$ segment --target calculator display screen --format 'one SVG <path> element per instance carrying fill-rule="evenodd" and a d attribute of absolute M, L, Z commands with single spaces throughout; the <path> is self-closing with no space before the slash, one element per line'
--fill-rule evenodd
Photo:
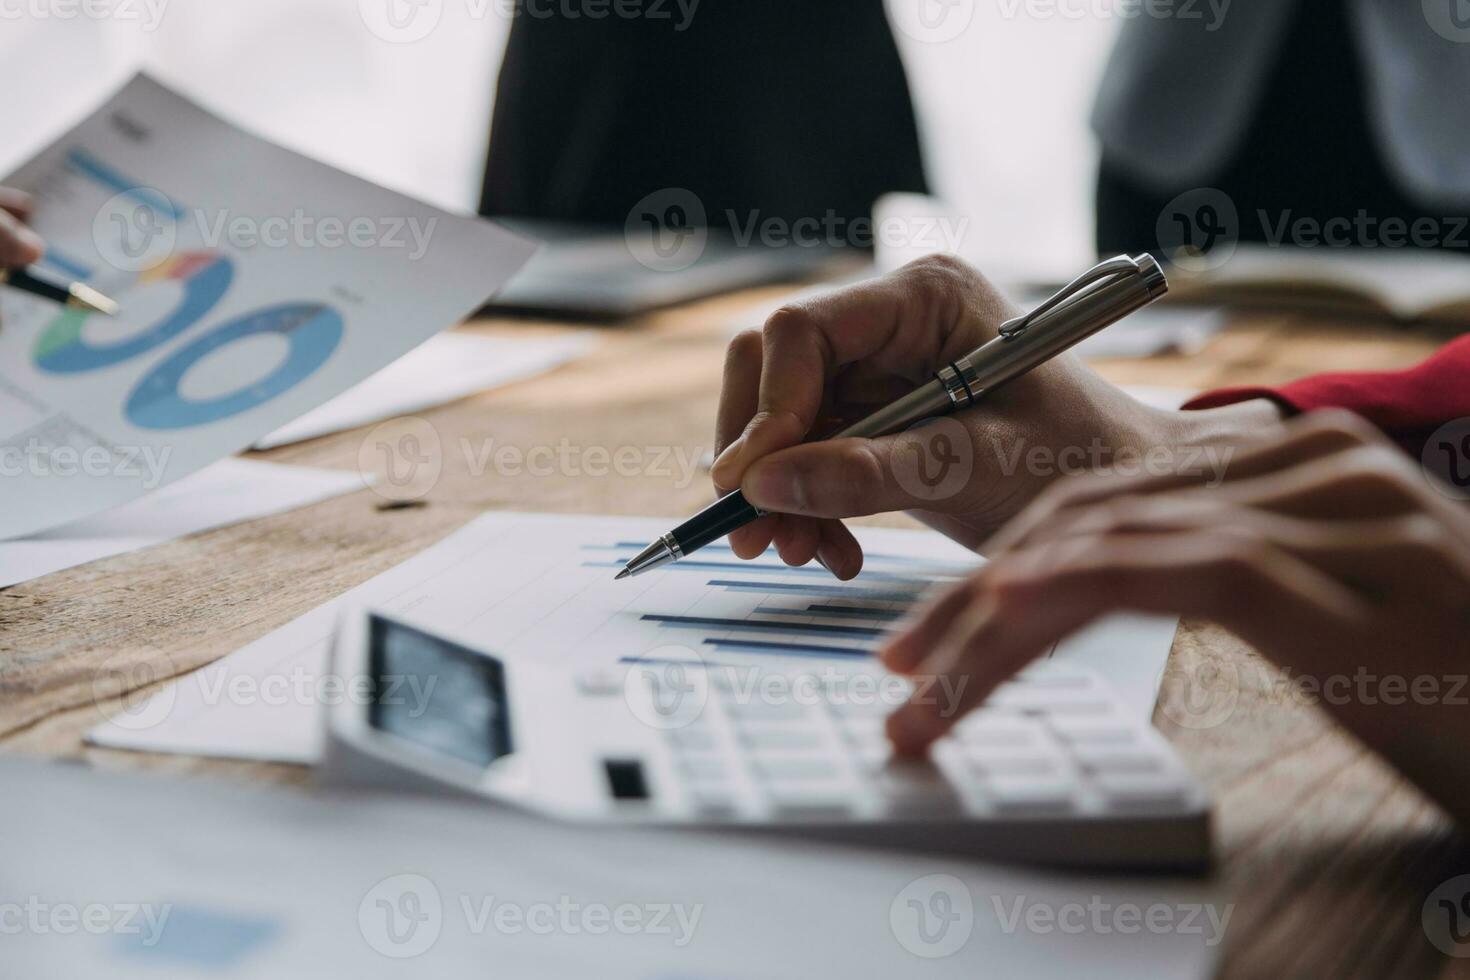
<path fill-rule="evenodd" d="M 406 626 L 374 616 L 369 620 L 370 667 L 373 691 L 368 717 L 372 726 L 432 751 L 483 767 L 512 751 L 507 700 L 503 668 L 499 660 Z"/>

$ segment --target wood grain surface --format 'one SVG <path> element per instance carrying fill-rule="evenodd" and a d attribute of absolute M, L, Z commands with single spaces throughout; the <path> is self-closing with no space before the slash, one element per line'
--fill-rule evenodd
<path fill-rule="evenodd" d="M 709 449 L 724 347 L 734 327 L 777 293 L 759 292 L 685 307 L 602 333 L 595 354 L 543 377 L 422 413 L 441 441 L 444 472 L 422 506 L 395 510 L 369 489 L 290 513 L 205 533 L 0 590 L 0 745 L 11 752 L 81 760 L 99 767 L 131 767 L 300 784 L 308 775 L 297 767 L 115 752 L 83 746 L 82 733 L 126 697 L 138 697 L 169 677 L 207 664 L 413 555 L 484 511 L 498 509 L 643 515 L 688 514 L 709 501 L 710 489 L 702 474 L 685 487 L 666 475 L 620 476 L 476 474 L 475 452 L 493 446 L 662 447 L 696 456 Z M 1230 977 L 1470 976 L 1464 961 L 1444 957 L 1427 940 L 1419 919 L 1425 897 L 1439 882 L 1470 870 L 1470 851 L 1435 809 L 1311 705 L 1283 693 L 1280 676 L 1240 641 L 1209 623 L 1185 621 L 1178 633 L 1156 720 L 1215 796 L 1217 870 L 1236 905 L 1227 938 L 1223 974 Z M 1324 370 L 1377 369 L 1413 363 L 1443 341 L 1440 336 L 1364 324 L 1327 324 L 1277 315 L 1240 317 L 1200 355 L 1098 364 L 1113 381 L 1201 388 L 1240 383 L 1270 383 Z M 366 429 L 254 455 L 264 460 L 357 469 Z M 480 321 L 461 329 L 495 332 L 564 329 L 554 325 Z M 871 522 L 905 527 L 907 518 L 889 517 Z"/>

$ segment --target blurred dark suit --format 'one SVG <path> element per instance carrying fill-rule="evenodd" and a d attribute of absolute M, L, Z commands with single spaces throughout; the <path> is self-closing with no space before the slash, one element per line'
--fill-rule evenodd
<path fill-rule="evenodd" d="M 926 190 L 910 92 L 880 0 L 702 0 L 684 31 L 675 30 L 684 18 L 675 0 L 661 5 L 671 19 L 573 19 L 520 15 L 513 24 L 499 83 L 480 213 L 622 225 L 633 205 L 649 193 L 671 187 L 688 188 L 703 201 L 711 226 L 723 226 L 728 209 L 743 223 L 757 210 L 762 219 L 836 216 L 845 220 L 869 216 L 874 198 L 887 191 Z"/>
<path fill-rule="evenodd" d="M 1102 84 L 1093 119 L 1103 150 L 1098 193 L 1098 246 L 1102 253 L 1158 248 L 1155 222 L 1169 201 L 1187 190 L 1211 186 L 1229 195 L 1239 212 L 1241 241 L 1270 240 L 1257 212 L 1326 221 L 1365 212 L 1378 219 L 1448 218 L 1470 212 L 1470 25 L 1455 18 L 1462 0 L 1375 0 L 1236 0 L 1212 30 L 1207 21 L 1141 16 L 1125 24 Z"/>

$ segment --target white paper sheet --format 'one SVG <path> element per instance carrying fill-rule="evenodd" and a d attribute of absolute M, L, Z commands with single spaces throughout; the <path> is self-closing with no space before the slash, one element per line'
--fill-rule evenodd
<path fill-rule="evenodd" d="M 505 337 L 453 331 L 439 334 L 359 384 L 255 442 L 258 449 L 271 448 L 423 410 L 546 372 L 585 354 L 596 338 L 589 332 L 547 337 Z"/>
<path fill-rule="evenodd" d="M 159 977 L 227 976 L 239 980 L 350 977 L 359 980 L 595 977 L 601 980 L 808 978 L 824 977 L 941 980 L 983 977 L 1121 980 L 1207 978 L 1230 929 L 1233 908 L 1217 884 L 1207 879 L 1059 874 L 939 856 L 837 848 L 731 835 L 576 828 L 481 803 L 376 794 L 345 795 L 91 770 L 13 758 L 1 760 L 0 857 L 16 922 L 25 896 L 39 905 L 42 923 L 62 921 L 48 912 L 71 909 L 71 929 L 16 929 L 5 937 L 6 976 L 154 980 Z M 664 907 L 658 923 L 640 914 L 641 928 L 587 914 L 617 908 L 636 915 L 651 902 Z M 76 910 L 101 912 L 106 929 L 79 928 Z"/>
<path fill-rule="evenodd" d="M 772 555 L 754 562 L 740 562 L 723 545 L 713 545 L 682 562 L 631 580 L 613 582 L 614 571 L 651 539 L 677 522 L 671 520 L 501 513 L 483 516 L 430 549 L 201 671 L 196 671 L 88 733 L 94 744 L 142 750 L 312 763 L 320 756 L 322 678 L 327 672 L 329 639 L 343 607 L 382 607 L 430 630 L 447 632 L 510 658 L 520 656 L 581 667 L 639 658 L 698 655 L 713 663 L 861 665 L 871 662 L 857 654 L 929 585 L 961 574 L 979 563 L 975 555 L 933 532 L 854 528 L 868 555 L 864 573 L 852 583 L 839 583 L 817 564 L 792 570 Z M 1172 641 L 1175 620 L 1119 616 L 1062 643 L 1052 655 L 1101 670 L 1141 714 L 1150 714 Z M 845 614 L 812 612 L 812 605 L 847 606 Z M 868 635 L 854 635 L 850 627 L 868 628 Z M 873 615 L 853 615 L 853 606 Z"/>
<path fill-rule="evenodd" d="M 0 542 L 0 588 L 103 558 L 137 550 L 206 530 L 280 513 L 363 488 L 364 480 L 358 473 L 231 458 L 213 464 L 173 484 L 107 512 L 24 538 Z"/>
<path fill-rule="evenodd" d="M 119 317 L 88 316 L 9 290 L 0 294 L 0 459 L 6 493 L 0 512 L 0 540 L 29 535 L 117 506 L 234 453 L 342 392 L 473 311 L 527 260 L 534 246 L 485 221 L 451 216 L 250 136 L 142 75 L 100 109 L 3 182 L 31 192 L 37 201 L 33 224 L 49 245 L 41 266 L 56 275 L 85 280 L 121 301 Z"/>

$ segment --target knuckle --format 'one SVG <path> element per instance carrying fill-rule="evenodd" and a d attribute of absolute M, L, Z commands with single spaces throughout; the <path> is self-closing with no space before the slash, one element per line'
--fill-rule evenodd
<path fill-rule="evenodd" d="M 937 252 L 929 254 L 911 262 L 909 267 L 915 269 L 930 270 L 938 274 L 952 275 L 970 277 L 977 273 L 970 264 L 952 253 L 941 253 Z"/>
<path fill-rule="evenodd" d="M 1087 496 L 1088 490 L 1086 478 L 1071 479 L 1054 481 L 1043 489 L 1032 505 L 1033 512 L 1039 517 L 1055 519 L 1074 506 L 1083 503 Z"/>
<path fill-rule="evenodd" d="M 1059 594 L 1058 590 L 1082 590 L 1106 604 L 1120 600 L 1131 565 L 1130 556 L 1117 540 L 1105 533 L 1088 532 L 1048 542 L 1016 556 L 1009 562 L 996 590 L 998 599 L 1007 606 L 1021 608 L 1029 602 L 1045 603 Z"/>
<path fill-rule="evenodd" d="M 768 317 L 762 330 L 762 339 L 767 342 L 779 341 L 805 335 L 811 332 L 813 321 L 811 313 L 803 307 L 795 304 L 782 306 Z"/>
<path fill-rule="evenodd" d="M 1359 488 L 1395 501 L 1414 500 L 1417 483 L 1406 471 L 1407 464 L 1403 456 L 1395 449 L 1386 445 L 1375 444 L 1354 448 L 1341 456 L 1338 468 L 1341 479 Z"/>
<path fill-rule="evenodd" d="M 1341 436 L 1358 444 L 1373 444 L 1381 441 L 1378 432 L 1368 422 L 1355 412 L 1341 408 L 1325 408 L 1311 412 L 1305 416 L 1301 424 L 1304 429 L 1329 433 Z"/>
<path fill-rule="evenodd" d="M 1078 526 L 1083 526 L 1091 533 L 1106 535 L 1116 533 L 1136 521 L 1146 509 L 1146 502 L 1140 498 L 1129 496 L 1110 496 L 1099 499 L 1090 497 L 1081 487 L 1069 492 L 1056 509 L 1045 515 L 1047 526 L 1058 531 Z"/>
<path fill-rule="evenodd" d="M 1416 513 L 1400 519 L 1396 529 L 1396 535 L 1406 544 L 1428 551 L 1440 553 L 1446 550 L 1447 544 L 1445 530 L 1441 524 L 1426 514 Z"/>
<path fill-rule="evenodd" d="M 1045 577 L 1041 567 L 1041 559 L 1034 555 L 995 561 L 990 569 L 986 588 L 990 598 L 1001 607 L 1013 608 L 1019 604 L 1031 583 Z"/>
<path fill-rule="evenodd" d="M 1098 529 L 1105 533 L 1114 533 L 1125 529 L 1135 524 L 1146 516 L 1148 510 L 1147 501 L 1142 498 L 1132 495 L 1110 498 L 1098 504 L 1091 509 Z"/>
<path fill-rule="evenodd" d="M 759 432 L 766 434 L 770 438 L 793 442 L 800 439 L 805 433 L 800 418 L 792 411 L 784 409 L 763 409 L 757 411 L 748 422 L 745 431 L 748 435 Z"/>
<path fill-rule="evenodd" d="M 921 290 L 946 295 L 962 293 L 974 284 L 979 277 L 979 273 L 965 261 L 951 254 L 934 253 L 913 261 L 902 270 L 903 277 Z"/>
<path fill-rule="evenodd" d="M 1261 583 L 1268 577 L 1276 559 L 1275 548 L 1259 534 L 1238 530 L 1234 533 L 1219 537 L 1216 543 L 1213 558 L 1208 563 L 1215 574 L 1215 580 L 1238 598 L 1240 593 L 1249 591 Z"/>

